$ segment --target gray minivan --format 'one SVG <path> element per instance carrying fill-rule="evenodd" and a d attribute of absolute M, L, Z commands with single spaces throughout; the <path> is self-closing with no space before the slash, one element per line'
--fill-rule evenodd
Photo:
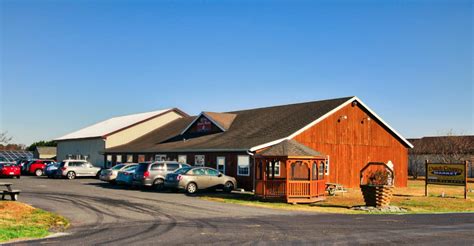
<path fill-rule="evenodd" d="M 180 163 L 175 161 L 158 161 L 156 162 L 147 162 L 139 163 L 137 168 L 133 177 L 133 185 L 143 186 L 148 187 L 152 187 L 157 190 L 163 189 L 164 185 L 164 181 L 167 174 L 171 173 L 180 168 L 185 167 L 190 167 L 189 164 Z"/>

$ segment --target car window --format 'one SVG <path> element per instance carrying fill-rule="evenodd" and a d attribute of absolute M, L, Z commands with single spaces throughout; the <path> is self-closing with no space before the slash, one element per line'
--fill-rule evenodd
<path fill-rule="evenodd" d="M 181 168 L 191 168 L 191 165 L 187 164 L 180 164 L 181 166 Z"/>
<path fill-rule="evenodd" d="M 156 164 L 153 164 L 150 169 L 153 170 L 157 170 L 159 171 L 164 170 L 164 163 L 160 163 Z"/>
<path fill-rule="evenodd" d="M 125 166 L 126 165 L 120 164 L 115 166 L 111 169 L 114 170 L 119 170 Z"/>
<path fill-rule="evenodd" d="M 173 173 L 178 174 L 184 174 L 188 172 L 191 168 L 189 167 L 185 167 L 178 169 Z"/>
<path fill-rule="evenodd" d="M 196 168 L 198 169 L 193 169 L 193 174 L 196 175 L 203 176 L 201 175 L 206 175 L 205 170 L 201 168 Z"/>
<path fill-rule="evenodd" d="M 136 169 L 137 167 L 135 164 L 134 166 L 130 166 L 124 169 L 123 171 L 131 171 Z"/>
<path fill-rule="evenodd" d="M 206 169 L 206 171 L 207 175 L 214 176 L 218 176 L 219 174 L 220 173 L 216 170 L 212 169 Z"/>
<path fill-rule="evenodd" d="M 167 171 L 174 171 L 179 168 L 179 164 L 177 163 L 167 163 Z"/>

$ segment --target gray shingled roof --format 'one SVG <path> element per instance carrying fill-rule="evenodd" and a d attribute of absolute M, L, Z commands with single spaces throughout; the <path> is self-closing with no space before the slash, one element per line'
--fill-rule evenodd
<path fill-rule="evenodd" d="M 253 147 L 279 139 L 285 138 L 309 124 L 352 98 L 353 97 L 347 97 L 335 99 L 270 107 L 228 112 L 228 113 L 237 115 L 227 131 L 208 135 L 185 139 L 180 134 L 195 118 L 196 116 L 178 119 L 135 140 L 127 144 L 107 149 L 106 152 L 110 153 L 133 152 L 137 153 L 158 152 L 201 151 L 211 150 L 216 151 L 247 150 Z"/>
<path fill-rule="evenodd" d="M 326 156 L 319 152 L 314 150 L 311 148 L 292 139 L 293 140 L 287 140 L 283 141 L 278 144 L 272 146 L 258 153 L 259 156 L 296 156 L 317 157 Z"/>

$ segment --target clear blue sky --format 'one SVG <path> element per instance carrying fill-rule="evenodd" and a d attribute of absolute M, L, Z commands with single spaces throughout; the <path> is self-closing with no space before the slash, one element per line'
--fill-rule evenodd
<path fill-rule="evenodd" d="M 109 117 L 176 106 L 192 115 L 203 111 L 226 111 L 355 95 L 359 97 L 405 137 L 435 135 L 448 129 L 473 135 L 473 9 L 471 1 L 248 1 L 65 1 L 1 1 L 1 130 L 8 131 L 16 143 L 29 144 L 33 141 L 54 138 Z"/>

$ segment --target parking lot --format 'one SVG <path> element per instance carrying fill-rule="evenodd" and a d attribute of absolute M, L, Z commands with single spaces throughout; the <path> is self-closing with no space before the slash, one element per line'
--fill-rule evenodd
<path fill-rule="evenodd" d="M 81 178 L 74 180 L 63 180 L 24 176 L 18 180 L 12 180 L 16 189 L 23 190 L 19 200 L 40 208 L 58 213 L 70 219 L 72 225 L 66 236 L 32 241 L 29 244 L 110 244 L 153 244 L 162 243 L 177 244 L 190 243 L 223 244 L 284 243 L 288 242 L 309 244 L 338 242 L 343 244 L 362 243 L 404 243 L 441 244 L 452 243 L 471 244 L 474 240 L 474 214 L 404 215 L 348 215 L 320 214 L 251 207 L 209 201 L 181 193 L 145 191 L 121 188 L 95 179 Z"/>

